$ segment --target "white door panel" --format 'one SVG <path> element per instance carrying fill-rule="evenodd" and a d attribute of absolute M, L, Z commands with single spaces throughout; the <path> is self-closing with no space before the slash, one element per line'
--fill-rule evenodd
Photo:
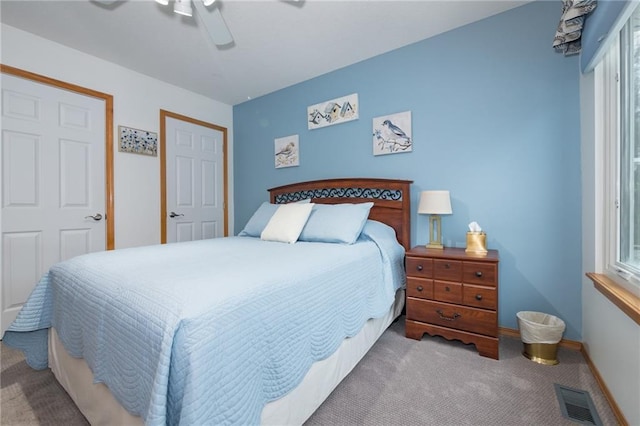
<path fill-rule="evenodd" d="M 223 150 L 224 136 L 221 131 L 167 116 L 166 123 L 166 153 L 167 231 L 167 242 L 178 242 L 214 238 L 224 236 L 224 203 Z"/>
<path fill-rule="evenodd" d="M 2 74 L 2 144 L 1 148 L 2 210 L 0 221 L 2 238 L 2 269 L 0 299 L 2 312 L 0 326 L 2 333 L 7 328 L 42 275 L 55 263 L 85 253 L 104 250 L 106 245 L 105 212 L 105 101 L 7 74 Z M 96 221 L 91 217 L 99 213 L 103 217 Z"/>

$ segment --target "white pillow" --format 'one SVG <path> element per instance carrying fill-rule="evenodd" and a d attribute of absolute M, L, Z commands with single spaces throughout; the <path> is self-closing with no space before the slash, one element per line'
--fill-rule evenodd
<path fill-rule="evenodd" d="M 254 213 L 238 236 L 244 236 L 259 237 L 268 222 L 280 205 L 281 204 L 272 204 L 265 201 L 260 206 Z M 311 202 L 310 198 L 295 202 L 303 204 Z"/>
<path fill-rule="evenodd" d="M 297 203 L 286 204 L 280 205 L 267 224 L 260 236 L 262 240 L 292 243 L 296 242 L 306 223 L 313 207 L 314 203 L 299 204 Z"/>

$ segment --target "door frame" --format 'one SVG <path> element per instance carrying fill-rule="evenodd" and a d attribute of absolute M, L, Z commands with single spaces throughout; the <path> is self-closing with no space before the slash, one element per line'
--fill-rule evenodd
<path fill-rule="evenodd" d="M 105 216 L 106 226 L 106 250 L 113 250 L 115 247 L 115 226 L 114 203 L 114 166 L 113 139 L 113 96 L 105 93 L 41 75 L 0 63 L 0 73 L 8 74 L 83 95 L 100 99 L 105 101 L 105 137 L 104 141 L 105 149 L 105 199 L 106 212 Z"/>
<path fill-rule="evenodd" d="M 161 198 L 161 209 L 160 213 L 161 217 L 161 244 L 166 244 L 167 234 L 167 210 L 166 159 L 166 122 L 167 118 L 172 118 L 215 130 L 220 131 L 223 135 L 223 144 L 222 148 L 223 158 L 223 221 L 224 237 L 228 236 L 228 176 L 227 153 L 227 146 L 228 132 L 227 128 L 183 115 L 160 109 L 160 176 Z"/>

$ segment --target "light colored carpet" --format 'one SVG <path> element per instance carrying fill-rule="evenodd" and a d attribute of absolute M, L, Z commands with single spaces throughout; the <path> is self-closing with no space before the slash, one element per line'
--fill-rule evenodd
<path fill-rule="evenodd" d="M 554 383 L 589 391 L 604 425 L 615 425 L 616 421 L 581 354 L 564 348 L 559 348 L 559 366 L 545 366 L 532 362 L 521 355 L 522 343 L 516 338 L 500 337 L 500 361 L 479 357 L 473 345 L 426 336 L 419 342 L 404 337 L 404 317 L 387 330 L 373 348 L 308 421 L 305 425 L 492 425 L 573 425 L 577 424 L 562 417 L 554 389 Z M 1 406 L 0 425 L 87 425 L 86 421 L 49 371 L 34 371 L 27 366 L 21 353 L 1 345 Z"/>
<path fill-rule="evenodd" d="M 21 352 L 8 347 L 2 344 L 0 350 L 0 424 L 4 426 L 49 425 L 64 425 L 73 426 L 88 425 L 88 423 L 63 388 L 55 379 L 51 370 L 36 371 L 27 365 Z"/>
<path fill-rule="evenodd" d="M 558 352 L 559 365 L 552 366 L 540 365 L 522 356 L 521 340 L 502 336 L 500 340 L 500 361 L 479 357 L 474 346 L 425 335 L 421 341 L 404 338 L 404 316 L 387 330 L 373 348 L 307 422 L 306 426 L 317 425 L 492 425 L 576 425 L 562 416 L 555 392 L 554 383 L 588 391 L 604 425 L 617 425 L 616 419 L 580 352 L 562 348 Z"/>

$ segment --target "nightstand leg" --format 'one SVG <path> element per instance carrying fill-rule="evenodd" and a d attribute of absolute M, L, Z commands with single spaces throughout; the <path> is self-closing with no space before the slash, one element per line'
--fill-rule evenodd
<path fill-rule="evenodd" d="M 405 320 L 405 337 L 417 340 L 421 340 L 425 332 L 418 324 L 409 320 Z"/>

